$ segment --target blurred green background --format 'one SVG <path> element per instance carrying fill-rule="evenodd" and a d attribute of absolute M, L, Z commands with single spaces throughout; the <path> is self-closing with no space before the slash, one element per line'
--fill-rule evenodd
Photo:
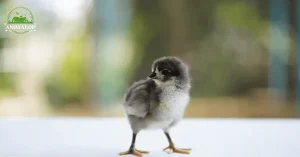
<path fill-rule="evenodd" d="M 184 116 L 188 117 L 269 117 L 292 118 L 299 117 L 299 77 L 300 66 L 296 63 L 299 59 L 300 34 L 296 31 L 300 26 L 300 3 L 296 0 L 150 0 L 11 0 L 0 0 L 0 116 L 124 116 L 121 105 L 123 96 L 127 88 L 135 81 L 146 78 L 150 74 L 152 61 L 161 56 L 177 56 L 183 59 L 190 67 L 192 79 L 191 101 Z M 6 15 L 15 6 L 25 6 L 33 12 L 37 26 L 36 31 L 23 35 L 16 35 L 5 31 Z"/>

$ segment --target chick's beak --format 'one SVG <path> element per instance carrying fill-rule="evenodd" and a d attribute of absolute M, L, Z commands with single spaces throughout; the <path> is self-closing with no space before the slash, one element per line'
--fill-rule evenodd
<path fill-rule="evenodd" d="M 149 76 L 149 78 L 153 78 L 152 79 L 156 77 L 156 73 L 154 72 L 152 72 Z"/>

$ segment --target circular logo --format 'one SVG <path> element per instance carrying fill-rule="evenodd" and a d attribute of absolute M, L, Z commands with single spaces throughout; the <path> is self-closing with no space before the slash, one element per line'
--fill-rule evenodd
<path fill-rule="evenodd" d="M 28 8 L 24 7 L 15 7 L 8 13 L 7 17 L 6 30 L 16 34 L 25 34 L 35 30 L 36 26 L 35 19 L 33 14 Z"/>

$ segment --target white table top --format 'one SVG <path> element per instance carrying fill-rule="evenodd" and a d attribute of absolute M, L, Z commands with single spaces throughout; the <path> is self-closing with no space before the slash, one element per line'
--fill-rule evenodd
<path fill-rule="evenodd" d="M 128 123 L 126 119 L 118 118 L 71 118 L 59 117 L 57 118 L 28 118 L 0 119 L 0 157 L 119 157 L 118 153 L 127 150 L 131 141 L 131 131 Z M 300 157 L 300 120 L 284 119 L 286 120 L 276 119 L 186 119 L 171 131 L 171 136 L 178 147 L 189 147 L 193 149 L 189 156 L 196 157 L 295 157 Z M 162 131 L 156 130 L 144 131 L 138 135 L 136 145 L 138 149 L 151 151 L 149 155 L 144 155 L 144 157 L 183 157 L 188 155 L 174 154 L 170 155 L 161 150 L 169 144 Z"/>

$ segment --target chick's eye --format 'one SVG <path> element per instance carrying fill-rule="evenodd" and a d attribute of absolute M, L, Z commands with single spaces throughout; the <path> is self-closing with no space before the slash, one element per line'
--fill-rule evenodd
<path fill-rule="evenodd" d="M 162 72 L 163 75 L 168 75 L 172 73 L 170 72 L 172 71 L 166 69 L 162 70 Z"/>

